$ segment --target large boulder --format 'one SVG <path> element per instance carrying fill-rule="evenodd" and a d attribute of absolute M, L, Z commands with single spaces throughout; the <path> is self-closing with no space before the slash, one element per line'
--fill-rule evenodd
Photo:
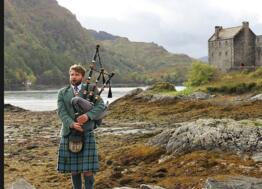
<path fill-rule="evenodd" d="M 4 104 L 4 111 L 16 112 L 20 112 L 29 111 L 22 108 L 9 104 Z"/>
<path fill-rule="evenodd" d="M 262 179 L 260 179 L 252 177 L 241 176 L 238 176 L 234 177 L 230 177 L 223 180 L 211 179 L 207 179 L 203 189 L 261 189 L 262 187 Z"/>
<path fill-rule="evenodd" d="M 230 119 L 200 119 L 196 121 L 180 123 L 174 128 L 167 128 L 162 132 L 154 137 L 151 138 L 148 142 L 149 145 L 153 145 L 165 148 L 167 153 L 174 154 L 183 154 L 191 152 L 197 150 L 209 150 L 218 149 L 223 151 L 227 151 L 239 153 L 249 152 L 250 153 L 255 153 L 262 152 L 262 125 L 258 126 L 256 125 L 258 122 L 262 123 L 261 120 L 259 121 L 258 120 L 253 122 L 248 120 L 242 121 L 237 121 Z"/>

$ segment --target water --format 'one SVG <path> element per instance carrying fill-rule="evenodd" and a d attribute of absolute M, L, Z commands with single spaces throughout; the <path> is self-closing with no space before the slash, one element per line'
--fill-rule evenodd
<path fill-rule="evenodd" d="M 11 104 L 15 106 L 21 107 L 21 108 L 33 111 L 51 111 L 57 109 L 57 95 L 58 89 L 56 90 L 39 90 L 17 91 L 5 91 L 4 94 L 4 103 L 7 104 Z M 131 87 L 117 88 L 113 87 L 112 90 L 113 94 L 113 98 L 107 98 L 108 90 L 106 87 L 102 94 L 102 97 L 105 103 L 106 102 L 108 101 L 110 103 L 126 94 L 137 87 Z M 176 87 L 177 90 L 182 90 L 185 88 L 181 86 L 182 87 Z M 143 90 L 147 88 L 148 87 L 139 87 L 143 89 Z"/>

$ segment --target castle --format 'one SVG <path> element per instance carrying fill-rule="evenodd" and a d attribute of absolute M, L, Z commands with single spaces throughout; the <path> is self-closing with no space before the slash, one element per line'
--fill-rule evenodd
<path fill-rule="evenodd" d="M 228 71 L 237 69 L 248 68 L 254 68 L 262 66 L 262 35 L 256 36 L 253 31 L 249 27 L 249 22 L 243 22 L 241 26 L 234 27 L 228 28 L 222 28 L 222 26 L 215 26 L 215 33 L 209 38 L 208 43 L 208 60 L 209 64 L 214 65 L 224 71 Z"/>

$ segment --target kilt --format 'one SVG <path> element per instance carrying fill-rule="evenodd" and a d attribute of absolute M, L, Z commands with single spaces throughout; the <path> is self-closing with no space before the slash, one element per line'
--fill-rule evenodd
<path fill-rule="evenodd" d="M 61 137 L 58 154 L 58 160 L 57 171 L 63 173 L 75 172 L 78 173 L 89 171 L 95 173 L 99 171 L 98 152 L 97 154 L 96 143 L 94 133 L 89 131 L 90 132 L 85 132 L 85 140 L 84 147 L 82 151 L 78 153 L 73 153 L 68 150 L 68 137 Z"/>

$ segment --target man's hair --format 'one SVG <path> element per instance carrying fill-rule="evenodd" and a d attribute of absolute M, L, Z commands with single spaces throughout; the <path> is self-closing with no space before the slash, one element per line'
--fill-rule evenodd
<path fill-rule="evenodd" d="M 85 75 L 86 70 L 85 69 L 82 65 L 78 64 L 75 64 L 71 66 L 69 70 L 69 75 L 72 70 L 73 70 L 79 73 L 84 77 Z"/>

